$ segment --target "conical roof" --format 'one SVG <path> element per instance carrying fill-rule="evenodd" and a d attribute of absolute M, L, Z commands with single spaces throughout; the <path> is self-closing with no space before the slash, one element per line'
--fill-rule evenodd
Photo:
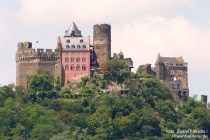
<path fill-rule="evenodd" d="M 75 23 L 73 22 L 69 28 L 69 29 L 65 31 L 65 35 L 63 36 L 68 37 L 82 37 L 81 32 L 77 27 Z"/>

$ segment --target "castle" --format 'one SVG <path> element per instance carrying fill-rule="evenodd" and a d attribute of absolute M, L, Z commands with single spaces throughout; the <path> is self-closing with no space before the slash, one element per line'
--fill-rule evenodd
<path fill-rule="evenodd" d="M 154 76 L 158 79 L 162 81 L 171 91 L 173 93 L 172 95 L 176 102 L 181 105 L 182 103 L 186 101 L 187 97 L 189 96 L 188 79 L 188 68 L 187 64 L 181 56 L 179 57 L 163 57 L 159 54 L 158 53 L 157 59 L 155 63 L 155 67 L 153 68 L 152 69 L 151 64 L 140 65 L 138 71 L 143 71 Z"/>
<path fill-rule="evenodd" d="M 61 83 L 65 84 L 69 82 L 78 82 L 82 77 L 89 76 L 93 75 L 94 72 L 98 70 L 103 70 L 102 66 L 111 58 L 111 26 L 107 24 L 93 25 L 93 44 L 90 44 L 90 37 L 83 37 L 80 30 L 79 30 L 74 22 L 65 32 L 63 37 L 58 36 L 57 43 L 55 50 L 49 49 L 44 50 L 42 49 L 36 49 L 36 50 L 32 48 L 32 43 L 28 42 L 19 42 L 17 46 L 16 59 L 16 85 L 22 86 L 27 88 L 27 76 L 37 73 L 40 69 L 41 70 L 49 71 L 55 78 L 60 79 Z M 139 69 L 145 71 L 150 74 L 156 76 L 156 78 L 163 81 L 169 88 L 172 92 L 174 97 L 178 101 L 184 102 L 189 95 L 188 82 L 187 64 L 182 57 L 163 57 L 158 55 L 154 68 L 151 67 L 151 64 L 143 65 L 140 66 Z M 131 58 L 125 58 L 122 52 L 118 53 L 114 53 L 113 59 L 118 59 L 125 60 L 128 66 L 129 72 L 133 67 L 133 62 Z"/>
<path fill-rule="evenodd" d="M 169 88 L 172 92 L 173 98 L 177 100 L 176 101 L 180 102 L 179 104 L 186 101 L 187 97 L 189 96 L 188 79 L 188 68 L 187 64 L 181 56 L 179 57 L 163 57 L 158 54 L 157 59 L 155 65 L 156 78 L 162 80 Z"/>
<path fill-rule="evenodd" d="M 68 83 L 69 81 L 73 82 L 77 82 L 83 77 L 92 75 L 96 69 L 98 69 L 111 58 L 111 26 L 107 24 L 93 25 L 93 44 L 90 44 L 90 37 L 83 37 L 80 30 L 79 30 L 74 22 L 73 22 L 67 31 L 66 29 L 63 37 L 58 36 L 57 43 L 55 50 L 49 49 L 43 50 L 45 49 L 32 49 L 32 42 L 19 42 L 17 46 L 16 57 L 16 85 L 21 86 L 27 88 L 27 76 L 37 73 L 40 69 L 41 70 L 49 71 L 55 78 L 60 79 L 61 83 L 64 84 Z M 129 65 L 128 69 L 131 70 L 133 67 L 133 61 L 129 58 L 124 58 L 124 56 L 119 59 L 124 59 Z"/>

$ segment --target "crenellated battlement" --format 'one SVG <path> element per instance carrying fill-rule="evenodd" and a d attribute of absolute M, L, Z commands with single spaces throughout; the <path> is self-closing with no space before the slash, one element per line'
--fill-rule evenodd
<path fill-rule="evenodd" d="M 44 61 L 42 62 L 51 61 L 56 61 L 60 60 L 61 51 L 57 49 L 53 50 L 54 49 L 45 49 L 41 48 L 33 49 L 32 47 L 32 43 L 28 42 L 19 42 L 17 46 L 16 58 L 16 62 L 24 61 L 28 62 L 31 61 L 35 62 L 39 62 Z"/>

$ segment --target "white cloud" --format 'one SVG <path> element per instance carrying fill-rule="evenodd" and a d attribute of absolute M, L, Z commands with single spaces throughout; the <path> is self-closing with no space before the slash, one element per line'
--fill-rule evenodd
<path fill-rule="evenodd" d="M 133 1 L 127 0 L 63 0 L 59 1 L 53 0 L 21 0 L 21 6 L 20 10 L 17 14 L 20 20 L 26 23 L 35 24 L 40 23 L 44 24 L 45 23 L 52 24 L 55 22 L 60 23 L 69 22 L 73 19 L 79 20 L 81 22 L 91 22 L 89 21 L 98 22 L 105 22 L 118 19 L 125 20 L 130 18 L 134 18 L 147 14 L 153 14 L 162 11 L 170 11 L 171 7 L 175 7 L 179 8 L 181 6 L 190 6 L 190 0 L 178 0 L 174 1 L 162 0 L 157 1 L 153 0 L 131 0 Z"/>
<path fill-rule="evenodd" d="M 207 55 L 208 51 L 210 48 L 210 40 L 208 39 L 210 35 L 210 30 L 204 30 L 192 24 L 184 18 L 180 16 L 172 18 L 156 17 L 148 17 L 143 20 L 133 21 L 132 23 L 124 24 L 113 29 L 114 30 L 113 35 L 112 42 L 113 40 L 113 46 L 115 51 L 119 51 L 121 48 L 126 54 L 130 56 L 134 56 L 135 62 L 144 63 L 148 62 L 150 63 L 154 63 L 156 56 L 159 52 L 163 55 L 168 56 L 177 56 L 182 55 L 189 61 L 193 60 L 192 63 L 199 64 L 201 60 L 207 62 L 205 61 L 210 61 L 210 55 Z M 135 64 L 136 66 L 139 64 Z"/>
<path fill-rule="evenodd" d="M 210 64 L 210 57 L 209 53 L 210 47 L 210 28 L 205 28 L 205 30 L 201 27 L 196 26 L 183 17 L 179 16 L 174 18 L 156 17 L 149 17 L 142 20 L 138 20 L 128 23 L 123 24 L 120 26 L 114 28 L 112 33 L 112 46 L 114 51 L 118 53 L 121 49 L 124 53 L 125 57 L 132 57 L 134 61 L 135 69 L 137 69 L 139 65 L 147 63 L 155 64 L 157 54 L 159 53 L 163 56 L 182 56 L 189 65 L 189 85 L 191 90 L 191 94 L 205 94 L 207 91 L 206 90 L 210 81 L 206 78 L 209 74 L 206 72 L 210 70 L 210 66 L 207 65 Z"/>

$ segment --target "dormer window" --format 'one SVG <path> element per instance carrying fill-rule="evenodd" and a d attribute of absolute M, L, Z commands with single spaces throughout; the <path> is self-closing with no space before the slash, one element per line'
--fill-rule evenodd
<path fill-rule="evenodd" d="M 71 47 L 68 45 L 66 45 L 66 48 L 69 49 Z"/>
<path fill-rule="evenodd" d="M 81 39 L 80 42 L 81 43 L 85 42 Z"/>
<path fill-rule="evenodd" d="M 79 45 L 77 45 L 77 48 L 80 49 L 82 47 Z"/>
<path fill-rule="evenodd" d="M 82 48 L 85 49 L 86 49 L 86 45 L 83 45 Z"/>
<path fill-rule="evenodd" d="M 70 43 L 70 40 L 66 40 L 66 43 Z"/>

